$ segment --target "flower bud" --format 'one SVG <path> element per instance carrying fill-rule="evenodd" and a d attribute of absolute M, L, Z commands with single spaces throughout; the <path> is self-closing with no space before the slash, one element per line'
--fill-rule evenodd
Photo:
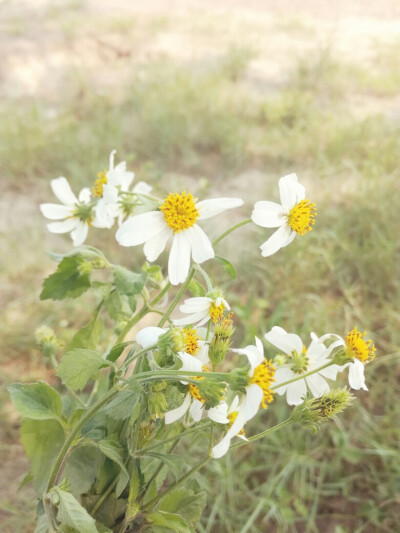
<path fill-rule="evenodd" d="M 211 361 L 214 368 L 225 359 L 227 353 L 231 344 L 230 340 L 235 330 L 233 326 L 232 317 L 232 313 L 226 318 L 221 318 L 216 324 L 214 329 L 214 333 L 209 349 L 209 357 Z"/>
<path fill-rule="evenodd" d="M 238 368 L 236 368 L 230 372 L 228 379 L 229 380 L 230 388 L 232 391 L 240 393 L 245 393 L 246 387 L 248 386 L 250 365 L 248 365 Z"/>
<path fill-rule="evenodd" d="M 204 405 L 205 409 L 209 409 L 218 405 L 224 398 L 226 390 L 226 384 L 223 382 L 218 382 L 213 379 L 205 378 L 201 378 L 196 385 L 198 389 L 200 395 L 204 400 Z"/>
<path fill-rule="evenodd" d="M 36 329 L 35 334 L 35 338 L 38 346 L 40 350 L 45 357 L 50 357 L 56 354 L 61 346 L 61 342 L 57 338 L 53 329 L 45 325 L 43 325 Z"/>
<path fill-rule="evenodd" d="M 348 351 L 343 348 L 342 348 L 336 352 L 332 358 L 333 363 L 337 365 L 342 366 L 348 363 L 353 361 L 353 357 L 349 355 Z"/>
<path fill-rule="evenodd" d="M 93 269 L 93 266 L 91 262 L 85 260 L 81 262 L 80 262 L 78 267 L 78 271 L 80 276 L 83 276 L 87 274 L 90 274 Z"/>
<path fill-rule="evenodd" d="M 148 393 L 147 399 L 148 407 L 148 411 L 150 415 L 150 418 L 154 420 L 162 417 L 167 410 L 167 402 L 165 392 L 167 388 L 167 381 L 153 383 Z"/>

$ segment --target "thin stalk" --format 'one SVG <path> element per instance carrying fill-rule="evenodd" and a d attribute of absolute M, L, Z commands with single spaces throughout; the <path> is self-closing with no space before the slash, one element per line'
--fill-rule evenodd
<path fill-rule="evenodd" d="M 233 226 L 227 230 L 221 235 L 216 239 L 214 241 L 212 244 L 213 248 L 214 247 L 228 235 L 240 227 L 252 222 L 251 218 L 242 221 Z"/>
<path fill-rule="evenodd" d="M 285 427 L 291 423 L 292 423 L 292 419 L 290 416 L 289 418 L 282 422 L 270 428 L 269 428 L 262 432 L 251 437 L 249 437 L 247 441 L 242 440 L 235 443 L 231 445 L 229 449 L 233 449 L 249 443 L 258 440 L 267 436 Z"/>
<path fill-rule="evenodd" d="M 162 327 L 169 318 L 188 286 L 195 272 L 194 266 L 193 268 L 192 266 L 185 281 L 182 285 L 178 292 L 166 311 L 164 315 L 158 324 L 158 327 Z"/>
<path fill-rule="evenodd" d="M 142 355 L 146 354 L 149 351 L 153 350 L 157 348 L 157 344 L 155 344 L 145 349 L 140 350 L 140 351 L 128 356 L 127 358 L 121 366 L 121 369 L 125 369 L 129 364 L 138 358 Z"/>
<path fill-rule="evenodd" d="M 302 374 L 297 377 L 278 384 L 274 386 L 270 387 L 270 390 L 274 390 L 283 386 L 285 386 L 293 382 L 303 379 L 328 367 L 335 363 L 332 360 L 320 367 L 304 374 Z"/>
<path fill-rule="evenodd" d="M 89 514 L 92 516 L 96 515 L 95 514 L 116 486 L 118 482 L 119 477 L 116 477 L 106 490 L 97 501 L 94 506 L 90 509 Z"/>
<path fill-rule="evenodd" d="M 196 270 L 201 274 L 205 281 L 207 286 L 207 291 L 210 292 L 213 290 L 213 287 L 210 279 L 208 275 L 202 267 L 198 264 L 195 265 L 195 270 Z"/>
<path fill-rule="evenodd" d="M 193 433 L 197 433 L 197 432 L 207 428 L 211 423 L 210 419 L 207 419 L 193 427 L 186 430 L 180 433 L 180 438 L 181 438 Z M 142 449 L 137 450 L 138 455 L 143 455 L 148 451 L 150 451 L 158 447 L 174 440 L 177 436 L 169 437 L 169 438 Z"/>

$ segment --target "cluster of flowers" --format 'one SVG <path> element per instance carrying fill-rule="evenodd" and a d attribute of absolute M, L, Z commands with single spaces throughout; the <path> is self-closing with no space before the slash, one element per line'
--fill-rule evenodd
<path fill-rule="evenodd" d="M 186 299 L 179 309 L 186 317 L 173 319 L 173 332 L 179 337 L 177 352 L 182 364 L 180 371 L 195 373 L 198 385 L 190 381 L 180 381 L 187 386 L 182 405 L 165 413 L 165 424 L 171 424 L 186 415 L 196 422 L 204 415 L 226 428 L 223 439 L 212 448 L 212 456 L 218 458 L 226 453 L 234 436 L 246 439 L 243 426 L 256 415 L 260 407 L 266 408 L 276 394 L 285 395 L 289 405 L 300 405 L 308 394 L 317 399 L 330 391 L 328 380 L 335 380 L 339 371 L 349 368 L 349 384 L 354 389 L 366 389 L 363 366 L 374 358 L 375 346 L 355 327 L 344 339 L 331 333 L 318 338 L 313 332 L 307 349 L 299 336 L 276 326 L 263 336 L 278 352 L 272 360 L 265 359 L 262 341 L 256 337 L 255 344 L 237 350 L 230 347 L 233 328 L 229 305 L 221 293 L 210 286 L 208 295 Z M 81 245 L 86 239 L 89 227 L 111 228 L 117 219 L 119 227 L 115 238 L 121 246 L 143 245 L 147 261 L 154 262 L 164 250 L 168 241 L 172 239 L 168 265 L 168 278 L 173 286 L 187 281 L 191 263 L 200 264 L 214 257 L 213 245 L 204 231 L 197 223 L 244 204 L 240 198 L 222 198 L 197 201 L 189 192 L 171 193 L 161 201 L 151 194 L 151 187 L 142 182 L 130 190 L 134 175 L 126 170 L 125 161 L 114 167 L 114 152 L 111 152 L 109 171 L 101 172 L 92 189 L 82 189 L 77 200 L 65 178 L 61 177 L 52 181 L 51 185 L 54 193 L 63 205 L 41 204 L 41 210 L 45 217 L 56 221 L 48 224 L 48 230 L 57 233 L 70 233 L 75 246 Z M 268 201 L 257 201 L 248 221 L 266 228 L 278 228 L 260 247 L 262 256 L 267 257 L 292 242 L 296 235 L 302 236 L 312 230 L 316 216 L 315 205 L 306 198 L 305 190 L 294 173 L 280 179 L 279 184 L 281 204 Z M 213 371 L 229 352 L 245 355 L 248 363 L 242 376 L 242 387 L 231 391 L 210 407 L 202 394 L 203 379 L 199 373 L 210 371 L 206 366 L 212 363 Z M 139 344 L 150 352 L 162 336 L 172 330 L 159 327 L 149 327 L 140 331 L 136 339 Z"/>

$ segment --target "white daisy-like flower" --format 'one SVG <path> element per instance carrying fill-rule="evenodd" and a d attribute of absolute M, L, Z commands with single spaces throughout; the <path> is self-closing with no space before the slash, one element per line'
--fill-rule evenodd
<path fill-rule="evenodd" d="M 331 365 L 301 379 L 298 379 L 303 375 L 316 370 L 329 362 L 328 358 L 334 347 L 332 344 L 328 349 L 315 334 L 311 334 L 311 342 L 307 350 L 301 339 L 298 335 L 286 332 L 282 327 L 274 326 L 265 336 L 266 340 L 279 349 L 282 353 L 286 355 L 286 362 L 277 368 L 275 375 L 276 384 L 274 388 L 277 393 L 281 395 L 286 394 L 286 398 L 289 405 L 298 405 L 302 403 L 308 389 L 314 397 L 320 397 L 325 393 L 329 392 L 330 388 L 325 378 L 335 380 L 340 367 L 337 365 Z M 295 379 L 295 381 L 286 385 L 283 383 Z M 279 388 L 279 384 L 284 384 L 280 387 Z"/>
<path fill-rule="evenodd" d="M 172 193 L 167 196 L 157 211 L 151 211 L 133 216 L 122 223 L 116 234 L 116 238 L 121 246 L 133 246 L 144 244 L 144 253 L 148 261 L 152 262 L 156 260 L 164 249 L 168 241 L 172 237 L 172 245 L 169 257 L 168 268 L 169 279 L 172 285 L 177 285 L 184 282 L 190 269 L 191 257 L 195 263 L 201 263 L 215 256 L 210 240 L 196 221 L 210 218 L 230 209 L 243 205 L 243 200 L 236 198 L 223 198 L 207 200 L 197 202 L 191 194 L 185 193 Z"/>
<path fill-rule="evenodd" d="M 222 318 L 225 309 L 229 311 L 230 307 L 226 300 L 223 297 L 219 296 L 210 297 L 209 295 L 204 297 L 195 297 L 187 299 L 184 302 L 179 308 L 180 312 L 187 314 L 189 316 L 173 320 L 174 325 L 181 326 L 192 324 L 195 324 L 198 328 L 211 320 L 215 323 Z"/>
<path fill-rule="evenodd" d="M 281 205 L 270 201 L 260 201 L 255 204 L 251 217 L 253 222 L 260 226 L 268 228 L 279 228 L 267 241 L 260 246 L 262 256 L 266 257 L 273 254 L 293 241 L 296 235 L 304 235 L 311 230 L 315 222 L 316 211 L 315 205 L 305 198 L 305 187 L 298 182 L 297 175 L 293 173 L 283 177 L 279 181 Z"/>
<path fill-rule="evenodd" d="M 247 346 L 242 349 L 231 350 L 246 356 L 250 365 L 248 376 L 248 385 L 246 388 L 245 395 L 241 403 L 234 406 L 238 408 L 227 414 L 234 414 L 230 419 L 231 425 L 221 441 L 212 449 L 212 457 L 217 458 L 222 457 L 228 451 L 232 438 L 238 435 L 243 435 L 243 429 L 246 423 L 254 417 L 258 411 L 261 404 L 265 408 L 273 399 L 273 393 L 270 389 L 271 384 L 274 380 L 275 368 L 272 363 L 264 358 L 264 349 L 261 341 L 256 336 L 255 340 L 256 344 Z"/>
<path fill-rule="evenodd" d="M 366 340 L 364 337 L 368 334 L 365 330 L 362 334 L 356 327 L 348 333 L 344 339 L 335 334 L 328 334 L 323 336 L 320 340 L 324 340 L 330 337 L 334 337 L 338 340 L 331 345 L 330 349 L 341 346 L 350 358 L 354 360 L 338 368 L 340 372 L 349 367 L 348 379 L 350 387 L 356 390 L 362 389 L 367 391 L 368 389 L 365 383 L 364 369 L 365 365 L 374 359 L 376 350 L 372 340 L 370 339 Z"/>
<path fill-rule="evenodd" d="M 54 194 L 63 205 L 48 203 L 41 204 L 40 209 L 43 215 L 48 219 L 58 221 L 47 224 L 48 230 L 53 233 L 70 233 L 74 246 L 79 246 L 84 243 L 87 237 L 89 226 L 93 224 L 93 210 L 90 204 L 91 198 L 91 191 L 87 188 L 82 189 L 77 199 L 65 177 L 60 177 L 51 181 L 51 187 Z"/>

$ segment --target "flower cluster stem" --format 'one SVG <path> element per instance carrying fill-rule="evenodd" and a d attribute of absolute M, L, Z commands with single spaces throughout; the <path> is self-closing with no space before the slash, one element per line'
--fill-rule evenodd
<path fill-rule="evenodd" d="M 270 387 L 270 390 L 274 390 L 280 388 L 289 384 L 305 378 L 313 374 L 317 373 L 335 363 L 331 360 L 324 365 L 311 371 L 304 374 L 299 374 L 298 377 L 286 381 Z"/>
<path fill-rule="evenodd" d="M 190 270 L 188 275 L 185 281 L 180 288 L 178 292 L 161 319 L 158 324 L 158 327 L 162 327 L 169 318 L 188 286 L 194 275 L 195 270 L 193 266 Z"/>
<path fill-rule="evenodd" d="M 214 247 L 227 236 L 234 231 L 239 228 L 247 224 L 252 222 L 251 218 L 248 218 L 236 224 L 227 230 L 216 239 L 214 241 L 212 244 L 213 248 Z"/>

